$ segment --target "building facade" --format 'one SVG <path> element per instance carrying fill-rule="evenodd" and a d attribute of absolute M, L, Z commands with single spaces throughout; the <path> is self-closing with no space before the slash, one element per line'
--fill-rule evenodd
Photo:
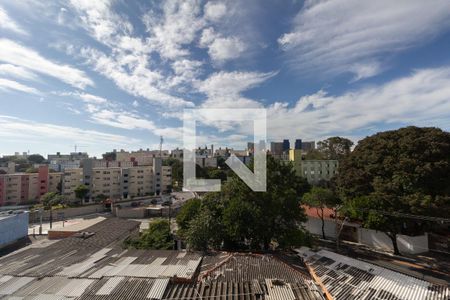
<path fill-rule="evenodd" d="M 49 169 L 48 166 L 40 166 L 37 173 L 22 173 L 4 174 L 0 175 L 0 206 L 18 205 L 31 204 L 39 201 L 41 196 L 48 192 L 60 192 L 61 188 L 62 173 L 49 173 Z"/>
<path fill-rule="evenodd" d="M 302 160 L 302 150 L 291 149 L 289 152 L 289 161 L 292 163 L 297 175 L 300 176 L 305 177 L 309 183 L 316 184 L 323 180 L 329 181 L 338 171 L 338 160 Z"/>

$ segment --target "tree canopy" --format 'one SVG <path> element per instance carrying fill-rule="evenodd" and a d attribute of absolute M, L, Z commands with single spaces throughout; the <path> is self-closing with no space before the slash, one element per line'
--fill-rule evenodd
<path fill-rule="evenodd" d="M 45 159 L 42 155 L 38 154 L 31 154 L 33 155 L 29 155 L 27 158 L 30 163 L 39 164 L 43 163 L 45 160 Z"/>
<path fill-rule="evenodd" d="M 173 249 L 174 242 L 169 230 L 169 222 L 164 219 L 159 219 L 154 221 L 149 224 L 149 228 L 143 231 L 138 238 L 131 238 L 125 241 L 125 247 L 132 247 L 138 249 L 149 249 L 168 250 Z"/>
<path fill-rule="evenodd" d="M 267 162 L 267 192 L 254 192 L 236 176 L 232 176 L 223 184 L 221 193 L 209 193 L 202 200 L 196 216 L 188 222 L 185 237 L 190 247 L 196 249 L 216 248 L 233 249 L 268 249 L 272 243 L 287 247 L 293 246 L 292 242 L 300 240 L 291 237 L 304 236 L 300 226 L 302 221 L 306 219 L 300 205 L 301 196 L 310 189 L 305 179 L 297 176 L 291 164 L 286 164 L 268 157 Z"/>
<path fill-rule="evenodd" d="M 336 182 L 340 193 L 344 199 L 347 212 L 350 216 L 362 220 L 365 226 L 374 229 L 385 231 L 393 242 L 394 248 L 397 254 L 396 236 L 399 232 L 412 234 L 421 232 L 427 224 L 424 222 L 395 216 L 396 213 L 441 216 L 449 216 L 450 208 L 450 133 L 434 128 L 405 127 L 397 130 L 382 132 L 361 140 L 349 156 L 340 163 L 339 172 Z"/>
<path fill-rule="evenodd" d="M 348 155 L 351 151 L 351 147 L 353 146 L 353 142 L 346 138 L 335 136 L 337 137 L 331 137 L 325 140 L 318 142 L 317 146 L 317 151 L 322 154 L 324 159 L 329 159 L 338 160 L 342 159 Z"/>
<path fill-rule="evenodd" d="M 322 236 L 324 240 L 326 238 L 325 233 L 325 228 L 324 212 L 325 208 L 335 208 L 338 203 L 339 205 L 339 199 L 332 190 L 317 186 L 313 186 L 311 191 L 305 194 L 302 199 L 305 204 L 316 209 L 319 216 L 321 220 L 322 226 Z"/>
<path fill-rule="evenodd" d="M 63 202 L 63 197 L 60 195 L 54 192 L 47 192 L 41 197 L 41 201 L 44 207 L 44 209 L 48 210 L 53 206 L 60 204 Z"/>
<path fill-rule="evenodd" d="M 80 200 L 81 202 L 84 199 L 89 192 L 89 188 L 86 186 L 82 184 L 78 186 L 74 190 L 76 198 Z"/>

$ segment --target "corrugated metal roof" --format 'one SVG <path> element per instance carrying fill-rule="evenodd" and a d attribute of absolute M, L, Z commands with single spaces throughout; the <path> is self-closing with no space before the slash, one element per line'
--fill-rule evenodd
<path fill-rule="evenodd" d="M 113 278 L 109 278 L 107 282 L 96 292 L 96 295 L 109 295 L 125 278 L 123 277 L 111 277 Z"/>
<path fill-rule="evenodd" d="M 316 253 L 309 251 L 301 251 L 306 258 L 306 262 L 320 278 L 327 290 L 336 300 L 352 298 L 365 299 L 429 300 L 446 300 L 450 299 L 450 291 L 449 287 L 436 285 L 425 281 L 380 267 L 376 265 L 361 261 L 332 252 L 323 250 Z"/>
<path fill-rule="evenodd" d="M 0 295 L 11 295 L 22 287 L 34 280 L 34 278 L 30 277 L 15 277 L 2 284 L 0 287 Z"/>
<path fill-rule="evenodd" d="M 85 291 L 95 280 L 87 279 L 72 279 L 69 283 L 56 293 L 56 295 L 59 295 L 69 297 L 78 297 L 82 295 Z"/>
<path fill-rule="evenodd" d="M 158 300 L 162 299 L 164 293 L 166 289 L 169 282 L 169 279 L 167 278 L 163 279 L 156 279 L 150 291 L 147 296 L 147 298 L 154 300 Z"/>
<path fill-rule="evenodd" d="M 269 295 L 265 298 L 268 300 L 295 300 L 296 298 L 292 290 L 291 285 L 282 281 L 278 280 L 267 279 L 265 280 L 267 288 L 268 294 Z"/>

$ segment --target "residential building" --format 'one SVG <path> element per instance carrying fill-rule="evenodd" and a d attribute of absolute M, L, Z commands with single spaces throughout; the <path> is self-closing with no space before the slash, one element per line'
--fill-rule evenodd
<path fill-rule="evenodd" d="M 58 192 L 61 185 L 62 173 L 49 173 L 49 170 L 47 166 L 40 166 L 37 173 L 20 173 L 4 174 L 0 175 L 0 206 L 20 205 L 33 203 L 39 201 L 41 196 L 48 192 Z"/>
<path fill-rule="evenodd" d="M 300 139 L 296 139 L 295 141 L 295 145 L 294 149 L 298 150 L 302 149 L 302 140 Z"/>
<path fill-rule="evenodd" d="M 198 156 L 196 156 L 196 164 L 203 168 L 217 168 L 217 157 Z"/>
<path fill-rule="evenodd" d="M 292 163 L 297 175 L 304 177 L 309 181 L 307 182 L 314 184 L 318 183 L 323 180 L 329 180 L 337 173 L 338 167 L 338 160 L 306 160 L 302 159 L 302 150 L 292 149 L 289 152 L 289 159 Z"/>
<path fill-rule="evenodd" d="M 8 174 L 10 174 L 15 173 L 15 169 L 16 165 L 14 162 L 8 162 L 4 163 L 1 163 L 0 165 L 0 169 Z"/>
<path fill-rule="evenodd" d="M 125 162 L 125 161 L 130 162 L 130 161 L 135 162 L 139 165 L 151 165 L 152 161 L 152 159 L 157 157 L 168 158 L 170 157 L 170 152 L 167 150 L 163 150 L 162 149 L 161 154 L 159 150 L 148 150 L 150 149 L 144 150 L 141 149 L 137 151 L 130 151 L 132 152 L 121 150 L 117 152 L 116 153 L 116 161 Z"/>

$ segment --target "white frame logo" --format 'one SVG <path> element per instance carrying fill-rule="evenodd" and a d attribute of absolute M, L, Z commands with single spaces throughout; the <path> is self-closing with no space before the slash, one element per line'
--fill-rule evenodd
<path fill-rule="evenodd" d="M 215 192 L 221 190 L 221 183 L 220 179 L 196 179 L 196 122 L 198 121 L 208 125 L 214 122 L 236 122 L 253 121 L 254 151 L 253 157 L 254 173 L 238 158 L 233 153 L 225 162 L 254 192 L 264 192 L 267 190 L 266 177 L 266 157 L 265 146 L 262 147 L 260 140 L 265 145 L 266 141 L 266 109 L 184 109 L 183 140 L 184 144 L 183 151 L 183 185 L 187 190 L 199 192 Z"/>

